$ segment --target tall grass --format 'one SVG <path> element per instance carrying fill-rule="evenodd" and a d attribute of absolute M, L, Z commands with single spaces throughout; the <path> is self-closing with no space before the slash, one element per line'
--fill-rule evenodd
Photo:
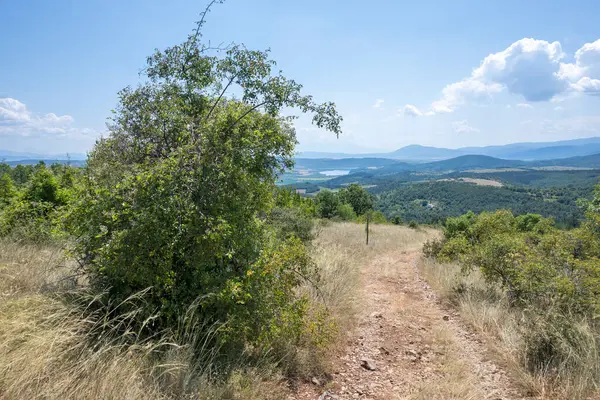
<path fill-rule="evenodd" d="M 207 345 L 210 340 L 194 319 L 192 310 L 179 326 L 152 338 L 140 338 L 132 328 L 136 310 L 124 315 L 113 312 L 117 305 L 101 304 L 101 296 L 86 292 L 85 285 L 76 282 L 73 265 L 65 256 L 62 248 L 55 245 L 39 245 L 1 241 L 0 246 L 0 399 L 159 399 L 178 398 L 213 399 L 284 399 L 286 391 L 277 371 L 270 362 L 247 364 L 243 354 L 236 360 L 231 361 L 231 373 L 223 376 L 214 362 L 215 349 Z M 136 294 L 126 301 L 135 304 L 143 294 Z"/>
<path fill-rule="evenodd" d="M 196 320 L 192 308 L 177 327 L 150 338 L 139 338 L 131 323 L 135 315 L 135 306 L 130 314 L 123 315 L 114 312 L 116 304 L 102 304 L 100 295 L 86 292 L 85 281 L 74 276 L 76 266 L 65 257 L 63 249 L 57 245 L 38 245 L 0 241 L 0 399 L 168 399 L 172 398 L 265 400 L 285 398 L 289 392 L 284 374 L 304 378 L 328 373 L 332 354 L 340 338 L 353 328 L 359 307 L 360 266 L 385 251 L 414 242 L 415 249 L 426 233 L 392 226 L 372 226 L 371 245 L 364 245 L 364 225 L 348 224 L 329 224 L 322 228 L 310 248 L 319 273 L 299 289 L 299 295 L 308 295 L 311 312 L 308 316 L 306 337 L 298 343 L 290 343 L 286 359 L 249 360 L 243 353 L 226 366 L 230 373 L 223 375 L 223 364 L 215 362 L 214 341 L 204 333 L 208 330 Z M 331 332 L 311 332 L 311 318 L 327 318 Z M 134 304 L 142 299 L 143 293 L 126 300 Z"/>
<path fill-rule="evenodd" d="M 598 398 L 600 386 L 600 331 L 592 322 L 575 316 L 558 312 L 550 308 L 542 314 L 511 306 L 504 292 L 485 283 L 481 275 L 476 270 L 468 275 L 461 274 L 460 267 L 455 264 L 442 264 L 429 259 L 423 259 L 419 264 L 420 271 L 448 306 L 455 307 L 466 322 L 486 338 L 486 342 L 496 356 L 526 391 L 548 399 L 583 399 Z M 550 351 L 555 355 L 556 361 L 549 365 L 544 351 Z"/>

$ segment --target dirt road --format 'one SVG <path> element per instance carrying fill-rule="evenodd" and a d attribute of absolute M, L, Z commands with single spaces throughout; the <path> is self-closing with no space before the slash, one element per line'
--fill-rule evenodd
<path fill-rule="evenodd" d="M 335 362 L 336 367 L 329 383 L 323 385 L 318 382 L 305 384 L 293 398 L 298 400 L 311 399 L 441 399 L 523 399 L 504 371 L 490 360 L 482 343 L 462 325 L 458 317 L 447 310 L 437 301 L 435 294 L 420 277 L 417 265 L 420 255 L 417 251 L 405 251 L 398 249 L 377 256 L 361 268 L 362 306 L 356 331 L 349 335 L 346 351 L 338 356 Z"/>

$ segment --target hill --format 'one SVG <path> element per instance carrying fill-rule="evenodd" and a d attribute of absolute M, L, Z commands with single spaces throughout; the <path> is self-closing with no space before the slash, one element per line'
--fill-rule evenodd
<path fill-rule="evenodd" d="M 338 153 L 304 152 L 299 153 L 298 157 L 303 158 L 385 158 L 409 161 L 435 161 L 453 158 L 465 155 L 481 155 L 514 160 L 528 160 L 532 161 L 559 158 L 566 158 L 587 155 L 600 152 L 600 137 L 587 138 L 549 142 L 526 142 L 503 145 L 476 147 L 465 147 L 454 149 L 417 145 L 406 146 L 391 152 L 381 153 L 356 154 Z"/>

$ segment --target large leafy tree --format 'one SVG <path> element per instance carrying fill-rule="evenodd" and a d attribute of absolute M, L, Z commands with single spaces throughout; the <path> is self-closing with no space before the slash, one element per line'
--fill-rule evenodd
<path fill-rule="evenodd" d="M 267 51 L 254 51 L 237 44 L 215 49 L 202 41 L 201 28 L 212 1 L 196 28 L 184 43 L 156 52 L 147 59 L 146 82 L 135 88 L 126 88 L 119 93 L 120 102 L 109 125 L 110 135 L 99 141 L 90 155 L 85 174 L 85 187 L 69 219 L 71 229 L 77 239 L 76 250 L 95 288 L 108 291 L 108 296 L 119 301 L 136 292 L 150 288 L 145 297 L 143 316 L 158 313 L 159 317 L 143 327 L 147 329 L 160 329 L 174 324 L 193 303 L 207 327 L 216 322 L 246 321 L 247 326 L 238 327 L 237 338 L 245 335 L 256 340 L 269 336 L 265 329 L 297 320 L 287 315 L 292 310 L 300 310 L 293 298 L 294 287 L 310 265 L 302 247 L 294 242 L 280 243 L 266 227 L 266 218 L 273 202 L 273 188 L 279 173 L 292 165 L 296 138 L 291 117 L 282 116 L 281 109 L 295 108 L 311 114 L 317 126 L 339 134 L 341 118 L 332 103 L 316 103 L 311 96 L 301 94 L 302 86 L 281 73 Z M 252 311 L 253 321 L 238 317 Z"/>
<path fill-rule="evenodd" d="M 358 184 L 351 184 L 346 188 L 340 190 L 339 195 L 340 201 L 351 205 L 355 213 L 360 216 L 364 214 L 368 211 L 373 209 L 373 196 L 365 189 Z"/>

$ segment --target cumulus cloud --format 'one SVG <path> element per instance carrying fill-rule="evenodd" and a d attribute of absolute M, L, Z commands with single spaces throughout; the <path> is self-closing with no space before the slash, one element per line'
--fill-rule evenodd
<path fill-rule="evenodd" d="M 530 104 L 526 103 L 518 103 L 516 106 L 520 108 L 532 108 L 534 107 Z"/>
<path fill-rule="evenodd" d="M 0 121 L 3 123 L 17 122 L 21 122 L 29 120 L 30 116 L 28 111 L 25 105 L 19 101 L 15 99 L 9 98 L 0 98 Z"/>
<path fill-rule="evenodd" d="M 96 133 L 92 130 L 88 129 L 79 129 L 72 127 L 74 120 L 70 115 L 59 116 L 53 113 L 41 114 L 37 114 L 30 111 L 24 103 L 12 98 L 0 98 L 0 135 L 25 136 L 61 136 L 84 135 L 92 135 Z"/>
<path fill-rule="evenodd" d="M 455 132 L 460 134 L 480 132 L 480 130 L 469 125 L 467 121 L 468 120 L 459 120 L 461 121 L 456 121 L 452 122 L 452 127 L 454 131 Z"/>
<path fill-rule="evenodd" d="M 479 103 L 489 100 L 494 94 L 504 91 L 520 96 L 528 102 L 536 102 L 549 101 L 567 92 L 578 92 L 600 96 L 600 39 L 592 43 L 585 43 L 575 54 L 575 63 L 562 63 L 565 55 L 559 42 L 550 42 L 529 38 L 524 38 L 512 44 L 503 51 L 491 54 L 484 58 L 478 67 L 473 70 L 470 76 L 458 82 L 450 84 L 443 88 L 441 98 L 433 102 L 428 112 L 419 111 L 415 116 L 451 112 L 463 104 L 475 102 Z"/>
<path fill-rule="evenodd" d="M 384 99 L 377 99 L 375 102 L 375 103 L 372 107 L 376 109 L 379 108 L 383 105 L 384 101 Z"/>

